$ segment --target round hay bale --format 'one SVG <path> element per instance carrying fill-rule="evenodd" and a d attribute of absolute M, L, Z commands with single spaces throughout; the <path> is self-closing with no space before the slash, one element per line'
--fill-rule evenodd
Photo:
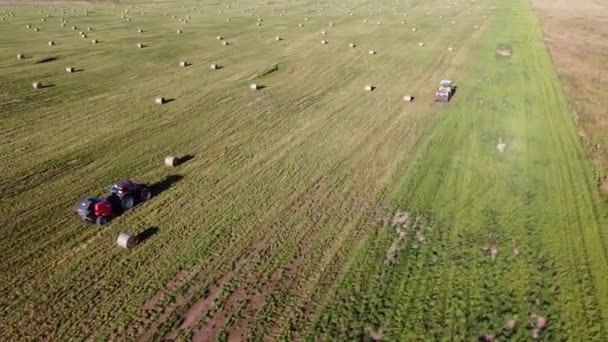
<path fill-rule="evenodd" d="M 86 34 L 82 34 L 81 37 L 81 38 L 86 39 L 87 37 L 87 35 Z"/>
<path fill-rule="evenodd" d="M 129 233 L 124 232 L 120 232 L 116 241 L 117 245 L 123 248 L 128 248 L 126 249 L 134 248 L 138 243 L 137 238 L 136 236 Z"/>
<path fill-rule="evenodd" d="M 55 45 L 54 41 L 49 41 L 48 44 L 50 46 L 54 46 Z"/>
<path fill-rule="evenodd" d="M 162 105 L 166 103 L 166 99 L 163 97 L 156 97 L 155 102 L 158 105 Z"/>
<path fill-rule="evenodd" d="M 190 64 L 186 61 L 181 61 L 179 65 L 181 66 L 179 67 L 186 67 Z"/>
<path fill-rule="evenodd" d="M 137 31 L 138 33 L 142 33 L 144 31 L 142 29 L 138 29 Z"/>
<path fill-rule="evenodd" d="M 229 18 L 227 18 L 226 21 L 229 22 L 232 20 Z"/>
<path fill-rule="evenodd" d="M 99 42 L 95 39 L 94 38 L 91 42 L 94 44 L 97 44 Z"/>
<path fill-rule="evenodd" d="M 47 20 L 44 18 L 42 18 L 41 21 L 44 22 Z"/>
<path fill-rule="evenodd" d="M 19 60 L 24 59 L 25 56 L 22 54 L 17 54 L 17 59 Z"/>
<path fill-rule="evenodd" d="M 412 102 L 413 100 L 413 96 L 408 94 L 409 95 L 405 95 L 403 98 L 404 101 L 407 102 Z"/>
<path fill-rule="evenodd" d="M 367 20 L 363 20 L 363 23 L 367 23 L 368 21 Z"/>
<path fill-rule="evenodd" d="M 33 82 L 33 84 L 32 85 L 34 89 L 41 89 L 43 86 L 41 82 Z"/>
<path fill-rule="evenodd" d="M 474 25 L 474 28 L 477 29 L 478 29 L 479 26 L 478 25 Z"/>
<path fill-rule="evenodd" d="M 452 24 L 456 24 L 456 21 L 452 21 Z"/>
<path fill-rule="evenodd" d="M 332 27 L 334 26 L 334 23 L 329 23 L 329 26 Z"/>
<path fill-rule="evenodd" d="M 167 167 L 176 167 L 180 162 L 180 158 L 175 156 L 167 156 L 166 158 L 165 156 L 164 162 Z"/>
<path fill-rule="evenodd" d="M 453 52 L 454 50 L 454 48 L 452 47 L 448 47 L 448 51 Z"/>
<path fill-rule="evenodd" d="M 92 28 L 91 27 L 87 27 L 87 31 L 92 31 Z"/>
<path fill-rule="evenodd" d="M 370 55 L 374 55 L 377 53 L 373 50 L 369 50 L 368 53 Z"/>
<path fill-rule="evenodd" d="M 256 90 L 260 87 L 258 85 L 254 83 L 255 84 L 251 84 L 250 87 L 251 90 Z"/>
<path fill-rule="evenodd" d="M 40 30 L 37 28 L 32 29 L 36 32 L 37 32 Z"/>
<path fill-rule="evenodd" d="M 221 40 L 224 38 L 221 36 L 217 36 L 216 38 L 217 40 Z"/>
<path fill-rule="evenodd" d="M 30 23 L 29 25 L 28 23 L 26 26 L 27 29 L 30 29 L 31 27 Z"/>
<path fill-rule="evenodd" d="M 364 88 L 364 90 L 370 92 L 374 90 L 376 88 L 372 85 L 366 85 Z"/>
<path fill-rule="evenodd" d="M 282 38 L 278 36 L 277 37 L 276 35 L 275 40 L 278 41 L 282 40 Z"/>
<path fill-rule="evenodd" d="M 419 42 L 418 44 L 419 45 L 417 46 L 424 47 L 425 44 L 423 42 Z"/>
<path fill-rule="evenodd" d="M 375 24 L 380 25 L 381 25 L 381 22 L 378 22 Z"/>
<path fill-rule="evenodd" d="M 510 333 L 514 332 L 517 326 L 517 322 L 515 319 L 511 319 L 505 323 L 504 330 L 505 330 L 509 333 Z"/>
<path fill-rule="evenodd" d="M 66 67 L 66 72 L 71 73 L 73 73 L 75 70 L 75 68 L 73 67 Z"/>
<path fill-rule="evenodd" d="M 349 46 L 351 48 L 353 48 L 357 46 L 353 43 L 350 43 Z"/>
<path fill-rule="evenodd" d="M 256 23 L 256 26 L 261 26 L 261 23 L 257 22 L 259 23 Z"/>
<path fill-rule="evenodd" d="M 216 64 L 211 64 L 210 67 L 210 69 L 215 70 L 219 68 L 220 67 Z"/>
<path fill-rule="evenodd" d="M 322 40 L 321 43 L 321 44 L 326 45 L 328 42 L 326 40 Z"/>
<path fill-rule="evenodd" d="M 138 48 L 142 48 L 145 46 L 141 43 L 138 43 L 137 46 Z"/>
<path fill-rule="evenodd" d="M 224 41 L 226 40 L 222 41 L 222 45 L 226 46 L 229 45 L 228 41 Z"/>
<path fill-rule="evenodd" d="M 305 26 L 302 24 L 297 25 L 300 27 L 301 27 Z"/>
<path fill-rule="evenodd" d="M 322 36 L 323 35 L 326 35 L 326 31 L 321 31 Z"/>
<path fill-rule="evenodd" d="M 176 32 L 178 33 L 176 34 L 182 34 L 182 30 L 180 29 L 179 28 Z"/>
<path fill-rule="evenodd" d="M 73 30 L 77 30 L 77 27 L 76 26 L 72 26 L 71 30 L 72 29 Z"/>
<path fill-rule="evenodd" d="M 61 27 L 65 27 L 67 25 L 65 23 L 61 23 Z"/>
<path fill-rule="evenodd" d="M 417 30 L 417 28 L 412 28 L 412 32 L 416 32 Z"/>

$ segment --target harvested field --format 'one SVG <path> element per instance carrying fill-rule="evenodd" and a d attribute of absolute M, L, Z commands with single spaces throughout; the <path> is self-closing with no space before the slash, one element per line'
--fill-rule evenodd
<path fill-rule="evenodd" d="M 12 3 L 0 0 L 0 76 L 0 157 L 10 162 L 1 166 L 0 265 L 0 338 L 7 341 L 72 340 L 156 341 L 161 340 L 471 340 L 486 336 L 516 340 L 599 340 L 608 335 L 608 269 L 606 205 L 598 193 L 597 180 L 583 150 L 562 89 L 544 43 L 541 25 L 527 0 L 408 1 L 258 2 L 215 3 L 198 1 L 100 1 Z M 82 197 L 105 195 L 109 185 L 121 177 L 149 183 L 154 196 L 102 227 L 81 222 L 72 210 Z M 441 79 L 453 79 L 458 89 L 449 103 L 436 103 L 433 96 Z M 130 250 L 115 245 L 119 231 L 144 237 Z M 71 27 L 92 28 L 83 41 Z M 508 46 L 512 54 L 498 58 L 497 49 Z M 328 45 L 320 44 L 321 31 L 327 31 Z M 166 162 L 165 157 L 178 155 L 181 163 Z M 84 72 L 64 72 L 72 64 Z M 45 85 L 33 90 L 32 81 Z"/>

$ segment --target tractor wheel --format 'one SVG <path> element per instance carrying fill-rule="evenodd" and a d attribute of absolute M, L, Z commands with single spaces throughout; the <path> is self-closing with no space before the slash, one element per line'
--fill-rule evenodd
<path fill-rule="evenodd" d="M 145 201 L 151 199 L 152 195 L 151 190 L 150 192 L 149 188 L 143 188 L 141 191 L 140 195 L 142 200 Z"/>
<path fill-rule="evenodd" d="M 109 218 L 105 216 L 98 216 L 96 219 L 96 223 L 99 225 L 104 225 L 108 223 L 109 222 Z"/>
<path fill-rule="evenodd" d="M 122 199 L 122 204 L 123 210 L 128 210 L 134 207 L 135 203 L 135 198 L 131 195 L 125 195 Z"/>

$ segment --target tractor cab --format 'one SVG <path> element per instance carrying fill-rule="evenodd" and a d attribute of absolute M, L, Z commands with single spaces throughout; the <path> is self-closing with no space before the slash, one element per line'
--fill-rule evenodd
<path fill-rule="evenodd" d="M 439 84 L 438 90 L 436 92 L 435 98 L 436 102 L 449 102 L 453 94 L 455 88 L 454 86 L 454 82 L 450 80 L 442 80 Z"/>
<path fill-rule="evenodd" d="M 134 183 L 130 180 L 126 179 L 124 180 L 120 180 L 111 185 L 110 193 L 119 196 L 120 198 L 124 197 L 124 195 L 137 192 L 138 190 L 137 184 Z"/>

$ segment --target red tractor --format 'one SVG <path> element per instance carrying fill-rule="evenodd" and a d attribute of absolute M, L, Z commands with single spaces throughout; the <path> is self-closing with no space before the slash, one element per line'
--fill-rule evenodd
<path fill-rule="evenodd" d="M 123 212 L 132 208 L 138 203 L 149 200 L 152 196 L 151 192 L 146 184 L 135 183 L 129 180 L 121 180 L 111 185 L 110 193 L 107 198 L 92 197 L 81 200 L 76 210 L 81 219 L 86 222 L 95 222 L 100 225 L 104 225 L 112 218 L 119 215 Z"/>

